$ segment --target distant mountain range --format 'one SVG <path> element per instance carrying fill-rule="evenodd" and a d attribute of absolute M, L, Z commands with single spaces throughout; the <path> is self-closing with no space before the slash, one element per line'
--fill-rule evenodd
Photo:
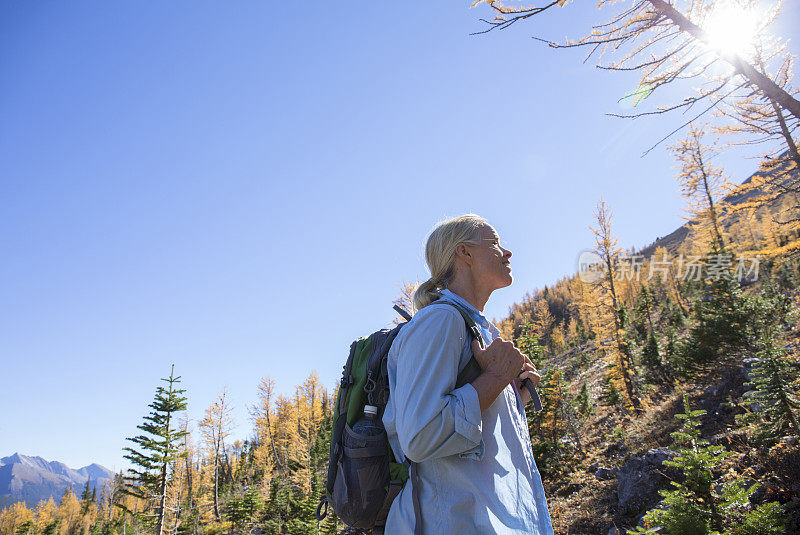
<path fill-rule="evenodd" d="M 49 462 L 41 457 L 31 457 L 16 453 L 8 457 L 0 458 L 0 510 L 18 501 L 23 501 L 29 506 L 34 506 L 40 501 L 53 497 L 57 504 L 65 490 L 70 486 L 79 497 L 88 480 L 91 487 L 97 488 L 98 496 L 106 483 L 115 476 L 111 470 L 97 464 L 92 464 L 75 470 L 58 461 Z"/>

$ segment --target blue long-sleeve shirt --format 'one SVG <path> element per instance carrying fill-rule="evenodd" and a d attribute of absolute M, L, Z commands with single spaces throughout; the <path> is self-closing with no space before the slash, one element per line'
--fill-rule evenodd
<path fill-rule="evenodd" d="M 481 413 L 477 392 L 470 383 L 455 389 L 458 372 L 466 365 L 472 353 L 464 319 L 453 306 L 435 302 L 420 310 L 399 333 L 388 354 L 388 375 L 391 394 L 382 419 L 396 459 L 406 458 L 418 464 L 420 506 L 424 533 L 433 535 L 450 534 L 503 534 L 552 535 L 553 531 L 541 478 L 534 460 L 522 401 L 513 382 L 504 389 L 491 406 Z M 410 478 L 391 506 L 385 530 L 386 535 L 409 535 L 414 533 L 412 482 Z M 457 302 L 470 314 L 480 328 L 487 346 L 500 333 L 478 310 L 452 291 L 444 290 L 440 299 Z"/>

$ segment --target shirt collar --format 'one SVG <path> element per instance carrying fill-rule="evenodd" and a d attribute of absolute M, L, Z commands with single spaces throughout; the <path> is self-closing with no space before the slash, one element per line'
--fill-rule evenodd
<path fill-rule="evenodd" d="M 481 326 L 487 329 L 489 328 L 489 323 L 485 316 L 466 300 L 457 294 L 448 289 L 443 289 L 441 292 L 441 297 L 457 303 L 463 306 Z"/>

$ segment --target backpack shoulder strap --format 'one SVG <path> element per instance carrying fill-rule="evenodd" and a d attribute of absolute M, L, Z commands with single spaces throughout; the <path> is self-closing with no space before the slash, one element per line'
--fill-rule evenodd
<path fill-rule="evenodd" d="M 445 300 L 438 300 L 434 303 L 448 304 L 456 308 L 464 320 L 469 334 L 472 338 L 476 339 L 483 350 L 486 346 L 481 332 L 477 324 L 463 307 L 453 302 Z M 464 367 L 459 373 L 456 382 L 456 389 L 464 385 L 471 382 L 481 374 L 482 369 L 473 355 Z"/>
<path fill-rule="evenodd" d="M 471 382 L 482 373 L 482 369 L 473 355 L 464 368 L 459 373 L 457 377 L 456 388 L 458 388 L 469 382 Z M 467 329 L 475 339 L 477 339 L 482 349 L 486 347 L 479 328 L 475 322 L 463 308 L 457 304 L 450 301 L 435 301 L 449 304 L 455 307 L 461 314 L 467 325 Z M 529 392 L 536 412 L 542 411 L 542 404 L 537 391 L 529 379 L 525 379 L 522 384 Z"/>

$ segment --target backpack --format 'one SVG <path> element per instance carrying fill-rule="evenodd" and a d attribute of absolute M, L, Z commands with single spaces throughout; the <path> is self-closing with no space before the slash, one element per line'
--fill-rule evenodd
<path fill-rule="evenodd" d="M 421 529 L 421 522 L 415 464 L 407 460 L 395 459 L 381 420 L 389 397 L 387 365 L 388 352 L 395 338 L 412 317 L 396 304 L 394 308 L 406 321 L 391 329 L 383 329 L 356 340 L 350 346 L 333 412 L 334 423 L 332 429 L 325 493 L 316 510 L 317 520 L 321 521 L 327 516 L 329 504 L 343 522 L 352 528 L 371 529 L 385 524 L 392 502 L 399 493 L 410 476 L 414 481 L 412 492 L 417 532 Z M 457 376 L 456 388 L 473 381 L 483 372 L 473 355 Z M 478 340 L 482 349 L 485 345 L 479 327 L 462 307 L 450 301 L 436 301 L 454 306 L 464 319 L 470 337 Z M 537 410 L 541 410 L 538 396 L 530 383 L 526 381 Z"/>

